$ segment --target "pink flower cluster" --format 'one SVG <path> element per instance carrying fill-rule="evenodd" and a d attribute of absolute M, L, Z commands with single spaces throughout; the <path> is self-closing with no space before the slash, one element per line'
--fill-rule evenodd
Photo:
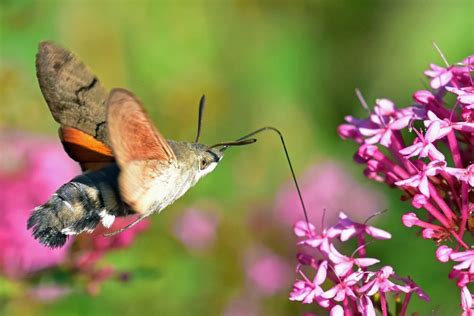
<path fill-rule="evenodd" d="M 425 71 L 425 75 L 430 78 L 430 85 L 433 90 L 420 90 L 413 93 L 414 104 L 404 108 L 397 108 L 393 102 L 387 99 L 376 99 L 374 110 L 369 110 L 369 118 L 359 119 L 350 116 L 346 117 L 347 124 L 339 125 L 338 133 L 344 139 L 351 139 L 361 144 L 355 156 L 356 162 L 366 165 L 364 173 L 368 178 L 399 188 L 404 192 L 403 199 L 410 200 L 412 205 L 417 211 L 407 213 L 401 217 L 403 224 L 408 227 L 416 226 L 421 228 L 423 238 L 433 240 L 439 245 L 446 243 L 454 244 L 456 248 L 471 249 L 465 238 L 466 231 L 474 231 L 473 206 L 469 196 L 474 185 L 474 84 L 471 74 L 474 69 L 474 56 L 470 56 L 459 63 L 445 67 L 432 65 L 430 70 Z M 455 267 L 470 265 L 471 257 L 465 252 L 452 251 L 449 255 L 445 255 L 441 261 L 446 262 L 450 259 L 461 263 L 454 267 L 456 277 L 462 294 L 462 305 L 465 312 L 471 315 L 473 311 L 472 299 L 465 285 L 474 279 L 474 269 L 459 270 Z M 437 254 L 446 253 L 446 246 L 440 246 Z"/>
<path fill-rule="evenodd" d="M 318 234 L 314 226 L 303 221 L 298 222 L 294 228 L 295 234 L 302 239 L 297 244 L 308 246 L 315 251 L 314 255 L 306 253 L 298 253 L 299 264 L 296 270 L 302 278 L 294 283 L 293 290 L 290 295 L 290 300 L 299 301 L 305 304 L 317 303 L 323 308 L 330 311 L 330 315 L 376 315 L 376 308 L 379 308 L 384 316 L 389 314 L 387 299 L 387 294 L 391 293 L 400 297 L 404 294 L 404 298 L 397 308 L 401 311 L 398 315 L 405 315 L 407 306 L 413 293 L 426 301 L 430 298 L 409 278 L 402 278 L 396 275 L 392 267 L 384 266 L 377 270 L 369 270 L 373 265 L 380 263 L 378 259 L 366 257 L 367 236 L 380 240 L 388 239 L 392 236 L 387 232 L 366 224 L 353 222 L 344 213 L 340 213 L 338 223 Z M 346 256 L 337 250 L 334 241 L 338 240 L 345 242 L 353 238 L 357 240 L 358 247 L 351 256 Z M 312 277 L 307 273 L 302 272 L 306 267 L 310 269 Z"/>
<path fill-rule="evenodd" d="M 22 278 L 41 270 L 58 265 L 66 259 L 71 243 L 70 241 L 61 249 L 52 249 L 46 248 L 37 242 L 26 228 L 26 222 L 33 208 L 47 200 L 54 190 L 80 171 L 75 162 L 68 158 L 60 146 L 49 139 L 12 131 L 0 130 L 0 260 L 0 273 L 10 278 Z"/>
<path fill-rule="evenodd" d="M 111 277 L 119 275 L 112 266 L 102 267 L 99 261 L 109 251 L 128 247 L 140 232 L 145 231 L 150 223 L 146 220 L 119 235 L 108 238 L 103 236 L 105 228 L 99 228 L 92 234 L 84 234 L 77 237 L 70 238 L 64 247 L 57 249 L 51 249 L 41 245 L 31 236 L 31 232 L 26 229 L 26 221 L 35 207 L 45 202 L 58 187 L 71 179 L 80 172 L 78 165 L 67 156 L 58 141 L 53 141 L 47 138 L 34 136 L 24 133 L 0 130 L 0 274 L 11 279 L 22 279 L 28 281 L 29 277 L 48 273 L 47 269 L 53 269 L 58 266 L 62 266 L 68 270 L 72 276 L 77 276 L 86 280 L 88 293 L 97 294 L 103 281 Z M 40 299 L 53 299 L 71 291 L 68 287 L 52 284 L 35 287 L 34 283 L 29 293 L 34 297 Z M 117 230 L 130 222 L 131 218 L 121 218 L 116 220 L 110 230 Z"/>
<path fill-rule="evenodd" d="M 124 217 L 118 217 L 109 229 L 99 225 L 92 234 L 84 234 L 77 236 L 74 244 L 74 250 L 70 252 L 69 256 L 71 260 L 73 272 L 85 279 L 87 292 L 91 295 L 95 295 L 99 294 L 102 283 L 109 279 L 113 278 L 122 279 L 123 275 L 127 280 L 129 275 L 119 271 L 114 267 L 110 265 L 100 264 L 100 260 L 110 251 L 128 248 L 135 240 L 138 234 L 148 229 L 149 225 L 149 219 L 144 220 L 127 230 L 114 236 L 106 237 L 103 234 L 115 231 L 129 224 L 133 219 Z"/>

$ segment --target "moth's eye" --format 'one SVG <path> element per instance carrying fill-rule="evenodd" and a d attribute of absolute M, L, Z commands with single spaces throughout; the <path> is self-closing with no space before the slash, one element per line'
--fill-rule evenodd
<path fill-rule="evenodd" d="M 209 161 L 206 159 L 202 159 L 200 163 L 200 169 L 203 170 L 209 165 Z"/>

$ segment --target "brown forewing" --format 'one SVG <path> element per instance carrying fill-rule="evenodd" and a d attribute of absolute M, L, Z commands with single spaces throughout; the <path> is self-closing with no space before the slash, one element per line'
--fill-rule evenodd
<path fill-rule="evenodd" d="M 176 159 L 173 151 L 164 137 L 160 134 L 146 114 L 139 100 L 130 92 L 124 89 L 113 89 L 109 95 L 108 104 L 108 112 L 107 119 L 110 138 L 114 154 L 117 160 L 121 165 L 134 160 L 155 160 L 171 162 Z"/>
<path fill-rule="evenodd" d="M 38 81 L 43 95 L 55 120 L 63 126 L 68 126 L 82 131 L 90 135 L 106 145 L 110 145 L 107 133 L 106 115 L 107 113 L 106 104 L 108 93 L 107 89 L 102 85 L 98 79 L 73 53 L 51 42 L 40 42 L 36 61 L 36 68 Z"/>

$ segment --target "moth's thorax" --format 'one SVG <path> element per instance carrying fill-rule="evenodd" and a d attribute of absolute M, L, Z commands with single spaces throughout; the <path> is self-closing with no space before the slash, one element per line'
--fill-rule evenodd
<path fill-rule="evenodd" d="M 147 196 L 149 201 L 142 201 L 148 205 L 143 205 L 150 212 L 158 212 L 174 202 L 193 186 L 204 176 L 214 170 L 219 160 L 222 159 L 223 154 L 214 150 L 209 149 L 206 145 L 200 144 L 167 140 L 177 159 L 171 163 L 161 162 L 154 162 L 159 165 L 151 176 L 150 192 Z M 203 159 L 213 160 L 206 168 L 202 169 L 201 164 Z"/>

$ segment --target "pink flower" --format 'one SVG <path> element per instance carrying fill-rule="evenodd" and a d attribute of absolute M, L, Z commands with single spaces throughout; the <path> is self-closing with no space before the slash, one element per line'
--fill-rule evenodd
<path fill-rule="evenodd" d="M 341 302 L 345 300 L 347 295 L 348 296 L 354 299 L 358 299 L 356 295 L 353 287 L 363 278 L 363 273 L 358 272 L 354 272 L 344 278 L 341 282 L 336 284 L 335 286 L 321 294 L 322 297 L 326 299 L 333 299 L 338 302 Z"/>
<path fill-rule="evenodd" d="M 474 315 L 474 309 L 473 298 L 467 286 L 464 286 L 461 290 L 461 304 L 463 311 L 462 316 L 470 316 Z"/>
<path fill-rule="evenodd" d="M 428 203 L 428 199 L 425 195 L 421 194 L 415 194 L 412 201 L 412 206 L 418 209 L 422 208 L 422 207 Z"/>
<path fill-rule="evenodd" d="M 40 286 L 32 288 L 28 291 L 28 296 L 36 300 L 44 302 L 52 302 L 57 300 L 68 295 L 72 292 L 72 288 L 62 286 L 54 285 L 40 285 Z"/>
<path fill-rule="evenodd" d="M 339 236 L 341 241 L 346 241 L 351 238 L 355 236 L 357 237 L 363 235 L 364 233 L 373 237 L 373 238 L 382 240 L 391 238 L 391 234 L 383 230 L 365 224 L 361 224 L 354 222 L 349 219 L 345 213 L 341 212 L 339 214 L 339 222 L 334 226 L 328 229 L 328 234 L 331 238 Z"/>
<path fill-rule="evenodd" d="M 453 269 L 458 270 L 468 270 L 470 274 L 474 274 L 474 250 L 469 250 L 467 251 L 459 252 L 455 252 L 453 251 L 450 255 L 450 259 L 457 262 L 461 262 L 453 267 Z"/>
<path fill-rule="evenodd" d="M 439 124 L 439 130 L 435 139 L 436 140 L 443 138 L 447 135 L 454 130 L 462 131 L 467 132 L 474 132 L 474 123 L 468 122 L 453 122 L 449 119 L 445 118 L 446 119 L 441 119 L 435 114 L 431 111 L 427 111 L 427 118 L 424 122 L 424 125 L 429 128 L 433 123 Z"/>
<path fill-rule="evenodd" d="M 375 124 L 376 128 L 368 127 L 360 127 L 359 130 L 362 135 L 369 137 L 365 141 L 366 144 L 375 144 L 379 143 L 385 147 L 389 147 L 392 141 L 393 132 L 407 127 L 411 118 L 411 115 L 404 115 L 405 113 L 397 111 L 394 106 L 393 102 L 387 99 L 377 99 L 374 110 L 375 114 L 370 115 L 370 120 Z"/>
<path fill-rule="evenodd" d="M 305 221 L 298 221 L 294 226 L 293 230 L 294 230 L 295 235 L 299 237 L 308 237 L 310 238 L 315 236 L 316 234 L 316 229 L 314 225 Z"/>
<path fill-rule="evenodd" d="M 411 201 L 411 205 L 419 210 L 417 213 L 425 212 L 426 221 L 421 220 L 412 212 L 402 215 L 402 223 L 408 227 L 420 227 L 422 238 L 431 239 L 439 245 L 448 241 L 455 244 L 456 251 L 445 245 L 440 245 L 435 256 L 442 262 L 453 261 L 457 263 L 448 277 L 454 279 L 460 288 L 474 282 L 474 254 L 467 237 L 472 227 L 472 201 L 471 192 L 474 185 L 474 164 L 471 164 L 474 140 L 474 82 L 472 75 L 474 58 L 470 56 L 460 64 L 455 64 L 444 68 L 433 64 L 425 73 L 431 80 L 431 87 L 437 91 L 418 90 L 413 95 L 413 99 L 422 106 L 411 106 L 397 111 L 389 104 L 384 104 L 383 111 L 379 108 L 366 119 L 350 120 L 346 119 L 346 130 L 358 130 L 362 136 L 379 137 L 375 143 L 369 138 L 359 145 L 355 155 L 357 163 L 366 165 L 364 175 L 370 179 L 400 187 L 404 193 L 401 199 Z M 359 289 L 369 296 L 379 292 L 382 315 L 388 314 L 385 292 L 407 293 L 400 313 L 405 314 L 408 301 L 412 292 L 423 298 L 428 296 L 411 281 L 404 281 L 408 288 L 392 283 L 389 278 L 398 278 L 391 269 L 385 268 L 376 274 L 378 275 Z M 416 132 L 417 136 L 412 144 L 407 146 L 411 141 L 407 134 L 391 129 L 390 143 L 381 141 L 389 137 L 380 130 L 392 119 L 408 116 L 408 125 L 402 130 Z M 471 312 L 472 296 L 463 293 L 465 314 Z M 413 127 L 418 125 L 421 120 L 427 129 L 425 133 Z M 447 97 L 451 93 L 457 95 L 457 101 L 453 102 Z M 365 256 L 365 246 L 361 245 L 360 252 Z M 373 135 L 366 134 L 363 129 L 372 130 Z M 369 151 L 366 143 L 374 143 Z M 374 115 L 378 117 L 380 122 L 373 121 Z"/>
<path fill-rule="evenodd" d="M 411 187 L 418 188 L 420 192 L 426 197 L 430 198 L 429 182 L 428 177 L 436 175 L 444 169 L 446 165 L 446 161 L 435 161 L 437 160 L 431 162 L 427 165 L 423 167 L 423 170 L 419 173 L 407 179 L 395 182 L 395 185 L 400 186 L 407 186 Z"/>
<path fill-rule="evenodd" d="M 354 258 L 343 255 L 337 251 L 333 244 L 330 244 L 329 258 L 334 264 L 334 271 L 338 277 L 343 277 L 349 273 L 352 269 L 355 264 L 358 267 L 367 267 L 375 264 L 381 261 L 377 259 L 373 258 Z"/>
<path fill-rule="evenodd" d="M 294 226 L 294 232 L 296 236 L 304 238 L 297 243 L 300 245 L 307 245 L 314 248 L 318 248 L 322 249 L 326 252 L 328 251 L 330 242 L 326 230 L 323 230 L 322 235 L 317 235 L 314 225 L 310 223 L 309 224 L 304 221 L 298 221 Z"/>
<path fill-rule="evenodd" d="M 411 227 L 415 225 L 419 222 L 419 220 L 415 213 L 411 212 L 406 214 L 405 213 L 402 217 L 402 220 L 403 224 L 407 227 Z"/>
<path fill-rule="evenodd" d="M 25 224 L 33 208 L 46 201 L 59 186 L 68 181 L 78 173 L 79 169 L 75 162 L 69 158 L 58 143 L 47 138 L 37 137 L 23 133 L 0 130 L 0 146 L 2 153 L 0 157 L 0 271 L 9 277 L 20 278 L 43 269 L 61 264 L 66 258 L 71 242 L 70 240 L 64 248 L 52 250 L 41 245 L 32 237 Z"/>
<path fill-rule="evenodd" d="M 433 89 L 437 89 L 449 83 L 453 77 L 453 75 L 452 71 L 448 68 L 448 69 L 438 66 L 434 64 L 430 64 L 431 70 L 427 70 L 423 73 L 429 77 L 433 78 L 430 84 Z"/>
<path fill-rule="evenodd" d="M 320 235 L 313 235 L 314 227 L 311 223 L 309 227 L 311 229 L 305 231 L 301 228 L 308 225 L 303 221 L 299 221 L 295 226 L 294 231 L 297 236 L 301 237 L 305 236 L 307 237 L 297 243 L 300 245 L 307 245 L 314 248 L 317 248 L 326 253 L 329 251 L 330 239 L 325 228 Z"/>
<path fill-rule="evenodd" d="M 339 222 L 333 233 L 337 236 L 344 234 L 345 230 L 351 231 L 347 236 L 358 234 L 357 242 L 359 246 L 356 250 L 362 256 L 359 258 L 349 257 L 342 254 L 336 249 L 327 236 L 324 228 L 322 235 L 326 236 L 326 240 L 329 246 L 327 250 L 321 249 L 321 247 L 305 248 L 315 252 L 315 256 L 298 252 L 298 261 L 297 272 L 302 276 L 304 280 L 297 280 L 290 295 L 290 300 L 299 301 L 308 304 L 315 302 L 331 314 L 338 315 L 350 315 L 356 313 L 356 309 L 366 315 L 376 315 L 372 302 L 368 296 L 379 294 L 382 313 L 386 315 L 388 307 L 386 296 L 386 292 L 395 292 L 398 296 L 405 295 L 403 306 L 406 310 L 412 291 L 424 300 L 427 296 L 417 284 L 410 279 L 398 277 L 388 265 L 377 272 L 371 272 L 369 267 L 379 262 L 379 260 L 365 257 L 367 245 L 364 236 L 369 226 L 351 221 L 345 214 L 341 213 Z M 300 222 L 295 225 L 295 233 L 302 238 L 313 238 L 318 235 L 317 231 L 311 223 Z M 311 269 L 316 270 L 316 274 L 312 282 L 303 274 L 303 269 Z M 389 237 L 388 233 L 371 227 L 370 231 L 376 236 Z M 389 280 L 390 276 L 405 283 L 405 286 L 396 284 Z M 323 257 L 322 261 L 319 265 L 316 257 Z M 325 288 L 330 287 L 325 292 L 322 287 L 323 283 Z M 347 241 L 348 237 L 342 240 Z"/>
<path fill-rule="evenodd" d="M 416 92 L 415 92 L 413 96 L 413 98 L 418 104 L 425 105 L 429 104 L 434 101 L 435 101 L 435 97 L 432 93 L 431 91 L 424 90 L 420 90 Z"/>
<path fill-rule="evenodd" d="M 178 220 L 175 224 L 174 229 L 175 234 L 188 249 L 201 251 L 210 247 L 215 240 L 218 223 L 218 218 L 214 214 L 208 213 L 195 209 L 187 209 Z"/>
<path fill-rule="evenodd" d="M 468 106 L 468 108 L 472 108 L 474 105 L 474 88 L 472 87 L 465 87 L 458 89 L 459 88 L 450 87 L 446 87 L 447 90 L 457 95 L 457 98 L 458 102 L 462 103 Z"/>
<path fill-rule="evenodd" d="M 426 157 L 430 157 L 430 159 L 443 161 L 445 158 L 443 154 L 434 146 L 433 142 L 440 138 L 444 136 L 441 130 L 441 125 L 437 120 L 431 124 L 427 131 L 425 135 L 419 134 L 419 137 L 416 139 L 414 144 L 405 148 L 400 150 L 400 154 L 401 154 L 407 158 L 418 156 L 421 158 Z"/>
<path fill-rule="evenodd" d="M 352 139 L 358 143 L 363 143 L 363 139 L 362 135 L 359 131 L 354 125 L 346 124 L 341 124 L 338 128 L 338 133 L 342 139 Z"/>
<path fill-rule="evenodd" d="M 361 315 L 368 316 L 376 316 L 376 314 L 375 309 L 371 300 L 367 295 L 362 295 L 359 300 L 358 303 L 358 311 L 363 314 Z"/>
<path fill-rule="evenodd" d="M 406 293 L 410 292 L 410 287 L 398 285 L 389 280 L 390 277 L 394 275 L 393 267 L 388 266 L 384 266 L 386 267 L 381 268 L 378 272 L 374 274 L 374 278 L 362 287 L 360 289 L 360 293 L 365 293 L 369 296 L 372 296 L 378 292 L 404 292 Z"/>
<path fill-rule="evenodd" d="M 290 273 L 291 269 L 287 263 L 280 257 L 268 251 L 258 251 L 263 252 L 255 257 L 249 258 L 246 269 L 247 278 L 252 282 L 252 287 L 256 289 L 261 293 L 265 295 L 272 295 L 281 290 L 289 285 L 290 280 L 288 276 Z"/>
<path fill-rule="evenodd" d="M 344 315 L 344 311 L 342 307 L 339 305 L 335 305 L 335 306 L 331 308 L 330 315 L 331 316 L 342 316 Z"/>
<path fill-rule="evenodd" d="M 418 284 L 409 277 L 401 277 L 395 274 L 393 277 L 398 280 L 406 284 L 409 288 L 411 293 L 415 293 L 419 298 L 426 301 L 430 301 L 430 298 L 428 294 L 424 291 L 422 289 Z"/>
<path fill-rule="evenodd" d="M 293 290 L 290 294 L 290 301 L 300 301 L 304 304 L 309 304 L 313 302 L 316 297 L 320 296 L 323 292 L 322 288 L 320 286 L 326 280 L 327 272 L 327 268 L 328 264 L 327 261 L 323 261 L 319 266 L 319 268 L 313 280 L 313 281 L 308 280 L 306 276 L 300 272 L 305 280 L 303 281 L 300 280 L 295 282 L 293 286 Z"/>
<path fill-rule="evenodd" d="M 452 254 L 453 250 L 449 247 L 444 245 L 442 245 L 437 249 L 436 254 L 437 259 L 441 262 L 448 262 L 451 254 Z"/>
<path fill-rule="evenodd" d="M 369 216 L 376 210 L 384 209 L 385 203 L 383 196 L 379 193 L 359 184 L 342 165 L 336 162 L 326 162 L 315 165 L 305 172 L 299 181 L 301 190 L 304 197 L 306 206 L 309 212 L 309 218 L 316 223 L 320 223 L 323 208 L 326 208 L 325 219 L 325 223 L 330 223 L 337 219 L 340 210 L 344 210 L 344 212 L 357 220 L 363 220 Z M 302 212 L 298 208 L 299 199 L 292 183 L 288 183 L 281 188 L 276 200 L 276 212 L 275 217 L 281 223 L 288 226 L 292 225 L 299 220 L 303 220 Z M 348 204 L 346 201 L 352 201 Z"/>
<path fill-rule="evenodd" d="M 448 276 L 451 279 L 456 279 L 457 281 L 456 283 L 459 288 L 461 288 L 474 282 L 474 274 L 468 272 L 452 269 Z"/>
<path fill-rule="evenodd" d="M 225 316 L 256 316 L 261 315 L 258 304 L 253 297 L 247 297 L 243 296 L 245 297 L 241 297 L 233 298 L 228 304 L 224 311 L 222 315 Z"/>
<path fill-rule="evenodd" d="M 91 271 L 95 271 L 95 264 L 108 252 L 112 250 L 120 249 L 129 247 L 140 233 L 148 229 L 149 225 L 149 219 L 142 220 L 141 222 L 119 234 L 111 237 L 105 237 L 104 234 L 115 231 L 127 225 L 133 220 L 132 216 L 127 217 L 117 217 L 110 228 L 106 228 L 101 225 L 96 228 L 93 233 L 78 235 L 79 255 L 74 261 L 76 267 L 86 273 Z"/>
<path fill-rule="evenodd" d="M 453 176 L 459 180 L 467 183 L 472 187 L 474 187 L 474 165 L 472 164 L 467 167 L 467 168 L 463 169 L 461 168 L 457 168 L 445 167 L 444 170 L 449 174 Z"/>

